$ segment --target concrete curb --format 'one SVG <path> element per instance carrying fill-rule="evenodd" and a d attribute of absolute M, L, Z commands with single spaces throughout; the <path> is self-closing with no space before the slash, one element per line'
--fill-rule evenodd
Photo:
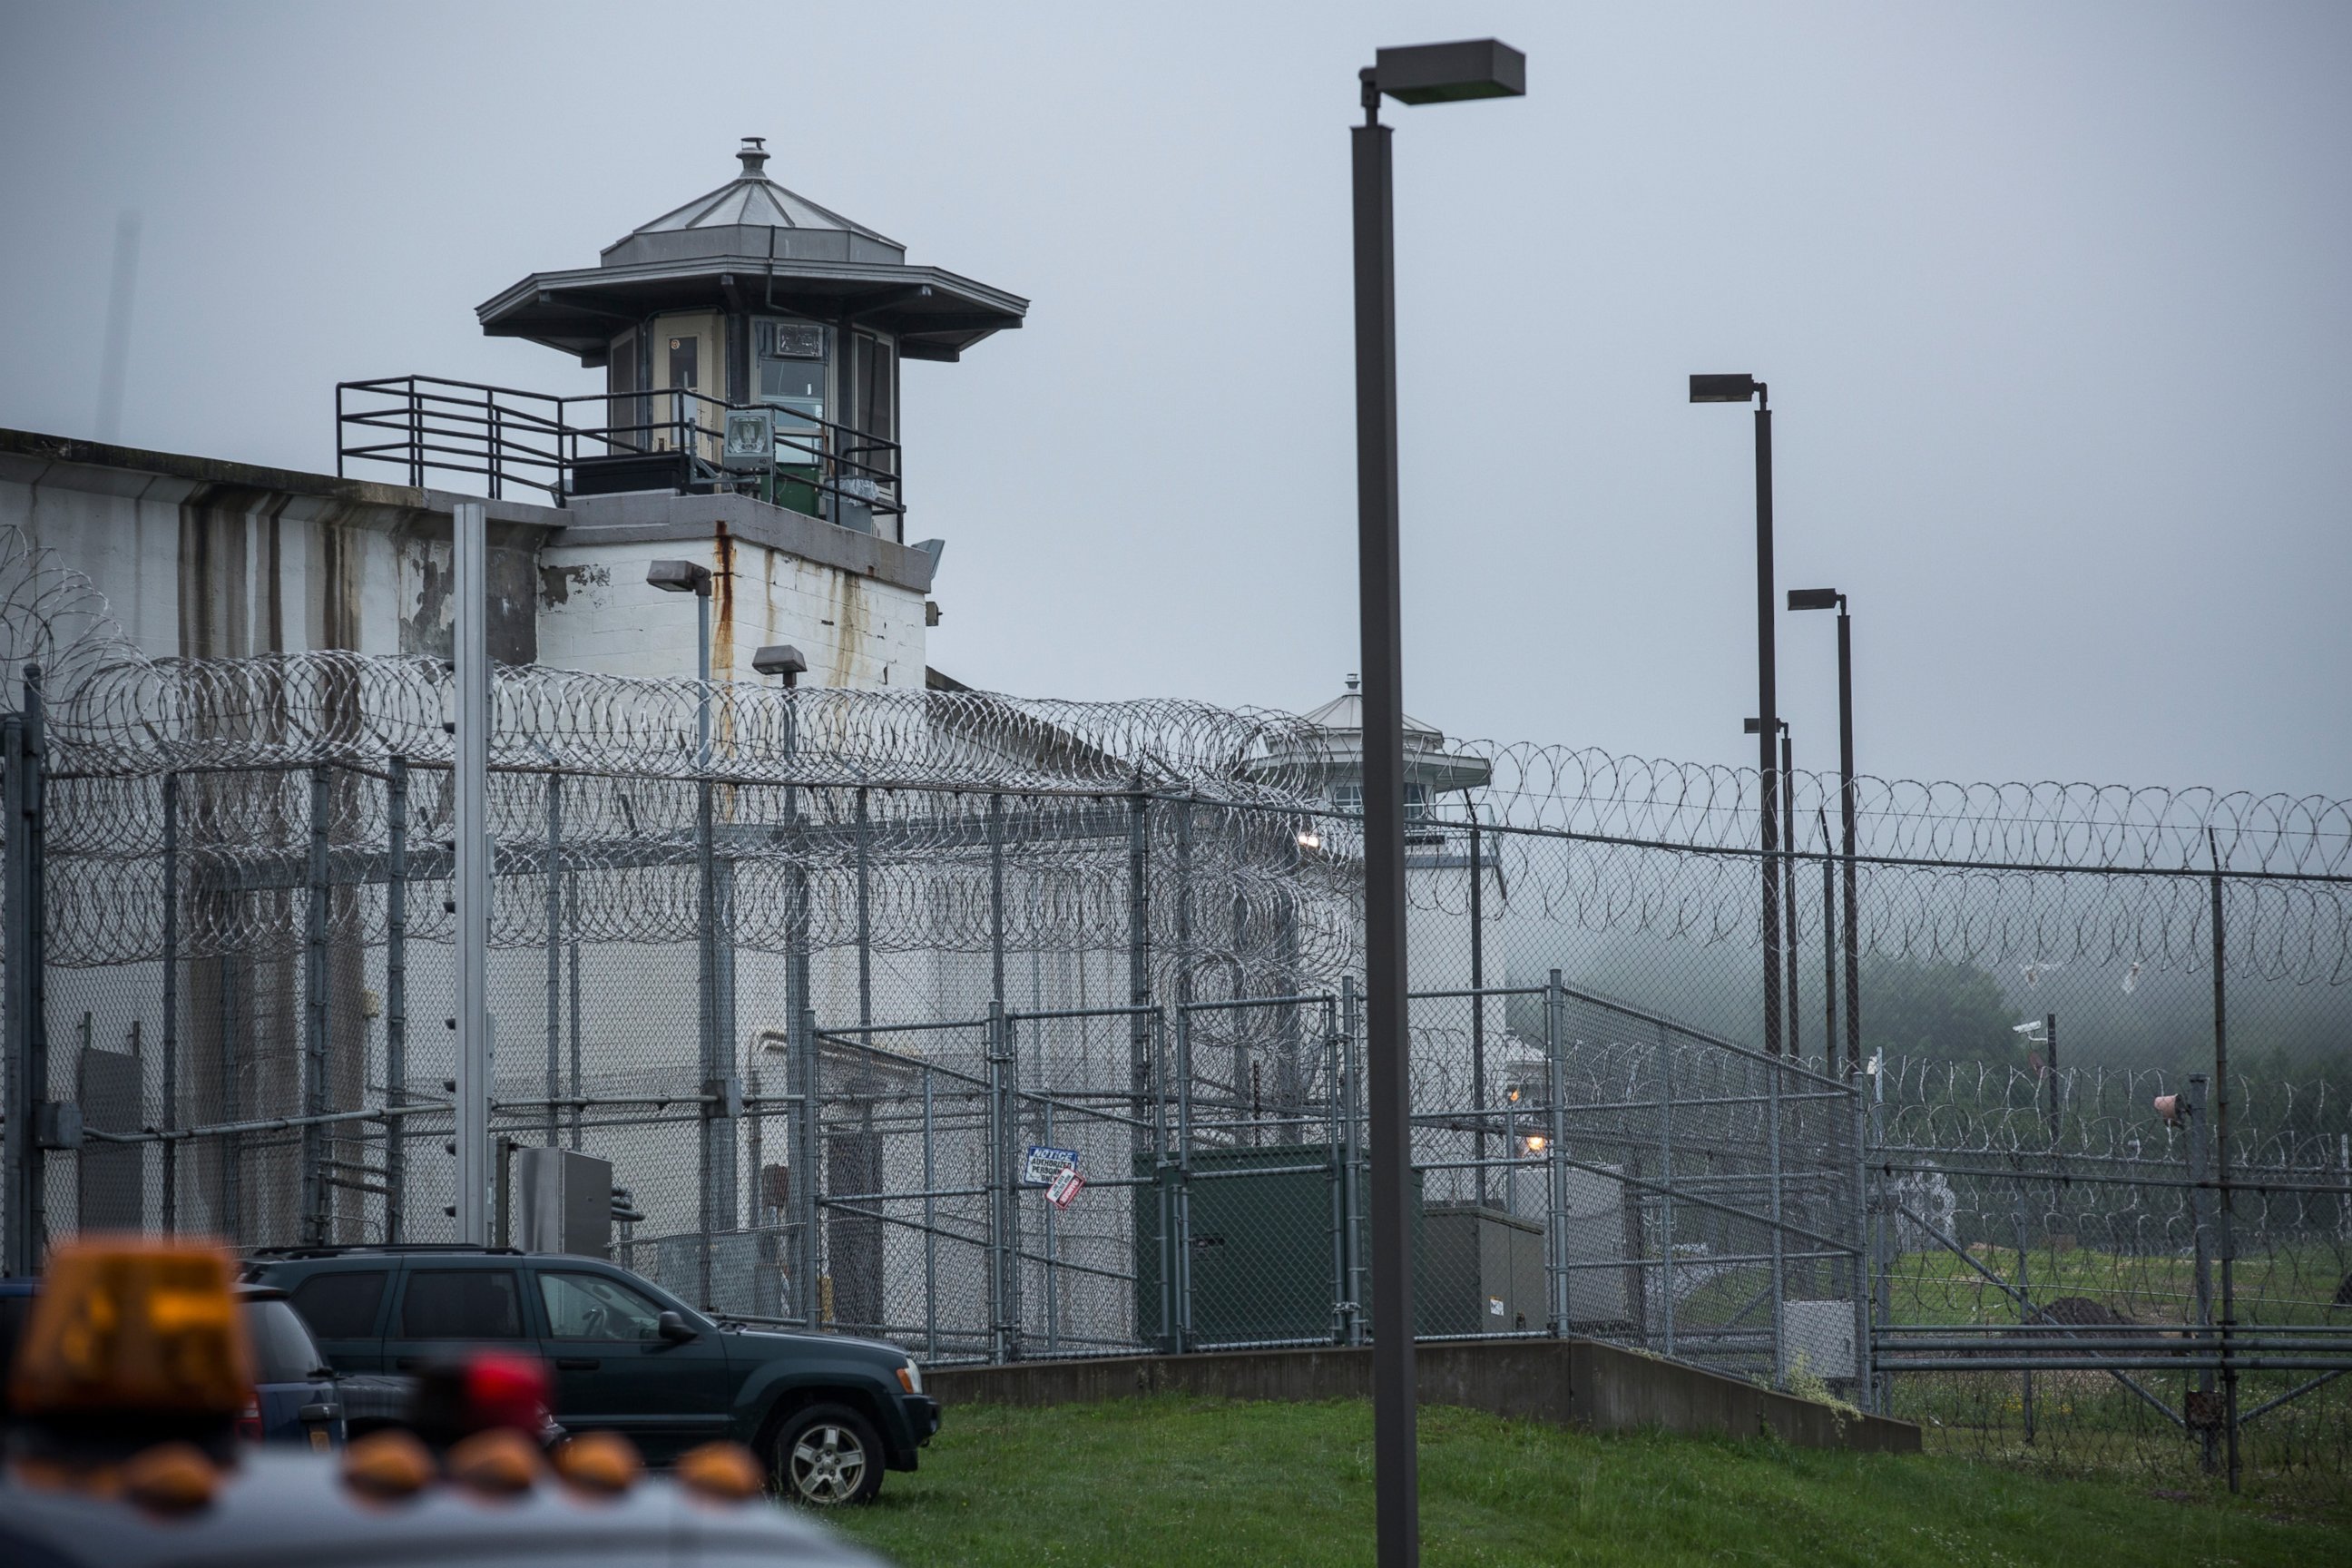
<path fill-rule="evenodd" d="M 1591 1341 L 1568 1339 L 1427 1343 L 1416 1348 L 1419 1400 L 1603 1433 L 1645 1430 L 1737 1437 L 1773 1436 L 1796 1447 L 1914 1454 L 1921 1449 L 1921 1429 L 1913 1423 L 1838 1410 L 1710 1372 Z M 925 1386 L 945 1404 L 996 1404 L 1034 1406 L 1105 1401 L 1165 1392 L 1243 1400 L 1315 1401 L 1370 1395 L 1370 1350 L 1315 1347 L 1168 1356 L 1122 1357 L 929 1369 Z"/>

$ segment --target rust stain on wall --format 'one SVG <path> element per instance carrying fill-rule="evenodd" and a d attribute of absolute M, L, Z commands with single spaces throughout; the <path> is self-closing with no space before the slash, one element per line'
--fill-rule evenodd
<path fill-rule="evenodd" d="M 867 637 L 870 610 L 861 579 L 843 574 L 834 574 L 834 590 L 829 595 L 835 613 L 831 617 L 833 632 L 830 659 L 835 673 L 829 684 L 846 687 L 853 682 L 856 658 L 862 641 Z"/>
<path fill-rule="evenodd" d="M 712 649 L 712 666 L 714 679 L 732 677 L 735 659 L 735 546 L 724 525 L 719 524 L 714 536 L 713 597 L 714 624 Z"/>

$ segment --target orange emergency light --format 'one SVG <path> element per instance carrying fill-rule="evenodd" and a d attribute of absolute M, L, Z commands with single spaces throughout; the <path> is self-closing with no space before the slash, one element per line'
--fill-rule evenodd
<path fill-rule="evenodd" d="M 253 1376 L 244 1325 L 232 1296 L 234 1261 L 226 1251 L 210 1245 L 181 1241 L 100 1237 L 68 1242 L 54 1251 L 19 1347 L 9 1394 L 16 1414 L 26 1421 L 100 1416 L 234 1419 L 251 1396 Z"/>

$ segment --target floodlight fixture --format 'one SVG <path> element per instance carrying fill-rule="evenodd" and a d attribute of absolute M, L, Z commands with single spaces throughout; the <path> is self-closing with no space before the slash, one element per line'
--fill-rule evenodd
<path fill-rule="evenodd" d="M 1689 378 L 1689 401 L 1694 404 L 1709 403 L 1746 403 L 1761 398 L 1765 395 L 1766 385 L 1748 374 L 1693 374 Z"/>
<path fill-rule="evenodd" d="M 1482 99 L 1524 96 L 1526 89 L 1526 58 L 1521 51 L 1493 38 L 1378 48 L 1375 65 L 1363 74 L 1367 88 L 1411 106 Z"/>
<path fill-rule="evenodd" d="M 1835 588 L 1789 589 L 1786 598 L 1787 609 L 1792 612 L 1837 609 L 1843 606 L 1843 595 Z"/>
<path fill-rule="evenodd" d="M 691 592 L 701 597 L 709 597 L 711 592 L 711 574 L 708 568 L 695 563 L 679 560 L 656 560 L 649 564 L 646 580 L 649 585 L 667 592 L 679 593 Z"/>
<path fill-rule="evenodd" d="M 751 662 L 755 671 L 762 675 L 781 676 L 786 687 L 794 685 L 797 677 L 805 672 L 808 668 L 804 658 L 795 646 L 780 644 L 763 646 L 754 653 Z"/>

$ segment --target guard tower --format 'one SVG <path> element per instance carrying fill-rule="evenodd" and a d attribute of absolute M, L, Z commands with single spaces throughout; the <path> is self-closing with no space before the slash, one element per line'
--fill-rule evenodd
<path fill-rule="evenodd" d="M 608 374 L 601 398 L 562 400 L 562 496 L 728 489 L 903 544 L 904 494 L 898 401 L 901 360 L 954 361 L 986 336 L 1022 325 L 1027 300 L 935 267 L 908 264 L 905 246 L 768 180 L 763 139 L 752 137 L 737 153 L 741 171 L 726 184 L 643 225 L 604 250 L 596 267 L 530 274 L 478 309 L 484 332 L 539 342 Z"/>

